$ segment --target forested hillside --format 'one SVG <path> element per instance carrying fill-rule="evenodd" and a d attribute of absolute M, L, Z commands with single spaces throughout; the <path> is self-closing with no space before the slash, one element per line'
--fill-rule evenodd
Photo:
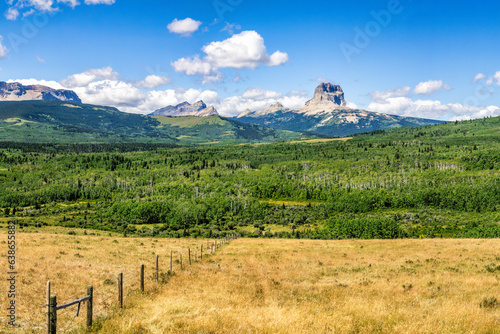
<path fill-rule="evenodd" d="M 319 137 L 318 135 L 273 129 L 256 125 L 242 123 L 216 115 L 207 117 L 181 117 L 149 116 L 120 112 L 117 108 L 59 101 L 24 101 L 20 102 L 0 102 L 0 141 L 8 141 L 29 143 L 165 143 L 182 145 L 220 142 L 224 143 L 273 142 L 294 139 Z"/>
<path fill-rule="evenodd" d="M 214 236 L 236 231 L 244 235 L 295 238 L 493 237 L 500 237 L 500 117 L 414 128 L 401 128 L 358 135 L 349 140 L 286 142 L 282 143 L 186 147 L 171 147 L 164 145 L 65 145 L 35 144 L 27 145 L 2 143 L 0 154 L 0 206 L 3 210 L 3 221 L 16 218 L 25 226 L 40 226 L 46 224 L 79 227 L 86 233 L 96 229 L 132 234 L 164 236 Z"/>

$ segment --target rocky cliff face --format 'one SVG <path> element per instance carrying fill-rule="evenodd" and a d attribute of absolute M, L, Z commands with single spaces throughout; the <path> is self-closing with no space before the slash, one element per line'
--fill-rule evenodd
<path fill-rule="evenodd" d="M 304 131 L 333 136 L 344 136 L 356 133 L 403 126 L 418 126 L 442 123 L 438 121 L 384 114 L 346 107 L 343 90 L 340 86 L 329 83 L 322 83 L 315 90 L 313 98 L 306 102 L 303 107 L 293 110 L 289 109 L 278 103 L 264 109 L 256 111 L 247 110 L 236 117 L 238 121 L 292 131 Z"/>
<path fill-rule="evenodd" d="M 306 106 L 310 106 L 314 105 L 323 104 L 330 102 L 338 106 L 346 106 L 346 102 L 344 98 L 344 93 L 342 89 L 339 85 L 334 85 L 330 83 L 321 83 L 315 90 L 313 98 L 305 103 Z"/>
<path fill-rule="evenodd" d="M 16 101 L 39 100 L 48 100 L 52 101 L 56 100 L 60 101 L 81 103 L 82 102 L 76 93 L 70 90 L 58 90 L 40 85 L 28 85 L 26 86 L 19 83 L 15 83 L 0 82 L 0 101 Z"/>
<path fill-rule="evenodd" d="M 175 116 L 188 116 L 205 117 L 214 115 L 218 115 L 217 110 L 212 106 L 208 107 L 203 101 L 199 101 L 191 105 L 189 102 L 184 102 L 175 106 L 168 106 L 155 111 L 150 115 Z"/>

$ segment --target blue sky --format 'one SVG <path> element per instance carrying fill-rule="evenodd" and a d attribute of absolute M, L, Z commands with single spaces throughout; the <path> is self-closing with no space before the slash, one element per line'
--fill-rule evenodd
<path fill-rule="evenodd" d="M 214 0 L 194 1 L 70 0 L 3 0 L 0 10 L 3 15 L 0 25 L 0 80 L 13 80 L 75 90 L 84 102 L 116 106 L 122 111 L 148 113 L 166 105 L 202 99 L 208 104 L 214 104 L 221 114 L 234 115 L 248 108 L 256 111 L 278 101 L 289 107 L 299 107 L 309 98 L 320 81 L 330 81 L 341 85 L 350 106 L 387 113 L 448 120 L 500 115 L 500 24 L 498 20 L 500 3 L 491 1 L 454 1 L 401 0 L 344 2 L 336 1 L 307 1 Z"/>

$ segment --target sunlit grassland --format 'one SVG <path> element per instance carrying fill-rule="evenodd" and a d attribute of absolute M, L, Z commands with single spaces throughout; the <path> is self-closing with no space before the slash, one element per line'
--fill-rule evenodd
<path fill-rule="evenodd" d="M 500 308 L 498 304 L 483 302 L 487 300 L 500 299 L 500 240 L 445 239 L 403 240 L 336 241 L 239 239 L 231 243 L 208 261 L 188 268 L 162 287 L 157 295 L 144 297 L 126 307 L 122 313 L 114 316 L 102 326 L 99 333 L 500 333 Z"/>
<path fill-rule="evenodd" d="M 158 253 L 160 257 L 160 273 L 165 273 L 169 270 L 171 249 L 173 251 L 174 259 L 173 269 L 176 273 L 180 271 L 179 251 L 183 251 L 185 264 L 187 260 L 187 249 L 192 248 L 194 257 L 194 249 L 198 247 L 198 255 L 201 244 L 208 245 L 205 239 L 163 239 L 141 238 L 123 238 L 110 233 L 99 231 L 89 231 L 92 235 L 81 235 L 81 230 L 75 229 L 80 235 L 67 235 L 69 230 L 59 227 L 43 227 L 40 233 L 17 233 L 17 249 L 16 268 L 18 273 L 16 286 L 17 294 L 16 298 L 18 331 L 22 333 L 39 333 L 46 331 L 46 285 L 49 280 L 52 286 L 51 292 L 57 296 L 58 305 L 85 296 L 88 284 L 94 286 L 94 311 L 97 322 L 110 314 L 117 301 L 117 276 L 121 271 L 124 275 L 124 285 L 125 301 L 130 302 L 137 296 L 139 287 L 140 265 L 145 263 L 146 291 L 150 292 L 158 287 L 154 277 L 155 258 Z M 85 321 L 85 305 L 81 305 L 80 316 L 74 319 L 78 307 L 74 306 L 58 312 L 58 329 L 78 329 Z M 6 310 L 8 301 L 6 297 L 7 285 L 6 276 L 0 280 L 0 309 Z M 7 263 L 7 232 L 3 229 L 0 233 L 1 262 Z M 4 314 L 0 314 L 0 333 L 9 332 Z M 168 280 L 169 276 L 161 275 L 161 280 Z M 26 228 L 28 232 L 34 229 Z"/>

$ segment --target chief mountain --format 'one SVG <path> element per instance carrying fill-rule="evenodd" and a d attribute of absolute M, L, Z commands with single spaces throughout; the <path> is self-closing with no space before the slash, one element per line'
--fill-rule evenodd
<path fill-rule="evenodd" d="M 221 117 L 213 106 L 208 107 L 202 100 L 192 104 L 186 102 L 156 110 L 149 116 L 125 113 L 111 107 L 82 104 L 77 94 L 69 90 L 58 90 L 38 85 L 25 86 L 21 84 L 0 82 L 0 141 L 46 142 L 151 142 L 187 144 L 192 143 L 274 141 L 329 136 L 345 136 L 361 132 L 406 126 L 418 126 L 442 123 L 438 121 L 382 114 L 347 107 L 341 87 L 325 82 L 316 88 L 313 98 L 300 109 L 292 110 L 278 103 L 262 110 L 254 111 L 246 111 L 234 118 Z"/>
<path fill-rule="evenodd" d="M 255 111 L 247 110 L 235 117 L 238 121 L 280 129 L 294 131 L 303 131 L 332 136 L 344 136 L 377 130 L 407 126 L 421 126 L 444 123 L 443 121 L 391 115 L 346 107 L 343 90 L 340 86 L 329 83 L 322 83 L 315 90 L 313 98 L 306 102 L 304 106 L 295 110 L 287 108 L 278 103 L 261 110 Z"/>

